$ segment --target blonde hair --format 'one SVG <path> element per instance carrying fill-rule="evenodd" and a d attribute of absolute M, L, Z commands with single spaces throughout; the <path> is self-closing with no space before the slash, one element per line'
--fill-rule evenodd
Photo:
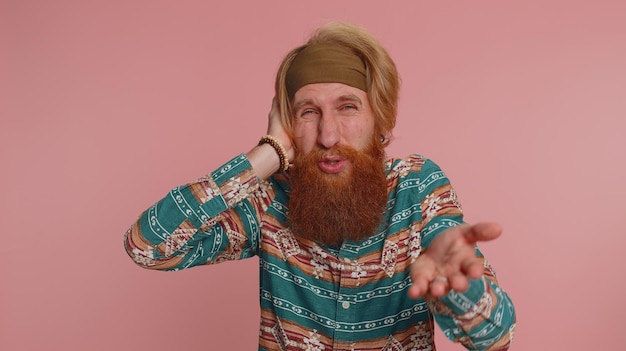
<path fill-rule="evenodd" d="M 321 43 L 341 45 L 350 49 L 365 62 L 366 70 L 367 94 L 377 122 L 377 127 L 381 133 L 391 134 L 396 122 L 398 97 L 400 81 L 395 64 L 387 52 L 378 41 L 368 32 L 362 28 L 352 24 L 341 22 L 331 22 L 317 29 L 311 36 L 307 43 L 290 51 L 285 57 L 280 65 L 276 76 L 275 93 L 282 122 L 286 129 L 291 133 L 292 106 L 286 89 L 286 75 L 291 63 L 298 53 L 309 45 Z M 390 138 L 385 138 L 385 145 L 389 144 Z"/>

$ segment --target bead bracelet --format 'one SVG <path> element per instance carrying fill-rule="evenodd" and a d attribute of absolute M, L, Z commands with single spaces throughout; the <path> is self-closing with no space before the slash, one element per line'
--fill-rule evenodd
<path fill-rule="evenodd" d="M 279 157 L 280 165 L 280 169 L 283 173 L 289 168 L 289 162 L 285 148 L 283 146 L 277 139 L 270 135 L 265 135 L 260 138 L 259 145 L 266 144 L 266 143 L 272 146 L 275 150 Z"/>

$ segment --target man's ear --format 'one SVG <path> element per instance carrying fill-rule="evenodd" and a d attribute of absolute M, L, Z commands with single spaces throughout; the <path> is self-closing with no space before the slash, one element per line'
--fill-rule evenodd
<path fill-rule="evenodd" d="M 389 131 L 382 131 L 380 134 L 380 140 L 383 145 L 384 146 L 385 146 L 389 145 L 392 139 L 392 133 Z"/>

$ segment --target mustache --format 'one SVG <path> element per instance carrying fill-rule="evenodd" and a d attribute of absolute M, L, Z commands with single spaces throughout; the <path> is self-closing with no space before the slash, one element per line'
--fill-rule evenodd
<path fill-rule="evenodd" d="M 315 165 L 328 158 L 341 158 L 346 160 L 352 164 L 354 164 L 358 161 L 359 157 L 367 157 L 368 155 L 358 151 L 350 146 L 335 146 L 330 149 L 326 149 L 316 148 L 305 154 L 303 153 L 297 153 L 292 163 L 292 168 L 315 167 L 314 172 L 322 172 L 313 165 Z"/>
<path fill-rule="evenodd" d="M 303 162 L 318 162 L 328 157 L 340 157 L 352 162 L 364 157 L 368 158 L 382 159 L 384 156 L 384 147 L 376 137 L 360 151 L 350 145 L 336 145 L 331 148 L 327 149 L 316 147 L 307 153 L 296 150 L 296 155 L 294 159 Z"/>
<path fill-rule="evenodd" d="M 341 145 L 337 145 L 332 147 L 331 149 L 326 149 L 316 148 L 310 151 L 306 155 L 302 154 L 298 155 L 300 156 L 316 160 L 320 160 L 324 158 L 331 157 L 337 157 L 337 156 L 349 159 L 354 158 L 358 151 L 350 146 Z"/>

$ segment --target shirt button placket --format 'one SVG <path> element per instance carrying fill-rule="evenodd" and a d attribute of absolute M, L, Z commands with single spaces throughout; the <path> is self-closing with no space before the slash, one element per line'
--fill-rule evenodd
<path fill-rule="evenodd" d="M 341 333 L 340 344 L 338 344 L 336 338 L 333 346 L 333 350 L 339 350 L 344 351 L 347 346 L 354 342 L 354 335 L 349 332 L 349 328 L 353 330 L 357 312 L 356 306 L 356 302 L 354 298 L 354 289 L 350 286 L 352 267 L 351 259 L 345 257 L 350 257 L 350 253 L 345 251 L 343 244 L 338 256 L 341 263 L 339 270 L 340 277 L 339 282 L 338 297 L 336 307 L 336 312 L 337 320 L 340 321 L 336 333 Z"/>

